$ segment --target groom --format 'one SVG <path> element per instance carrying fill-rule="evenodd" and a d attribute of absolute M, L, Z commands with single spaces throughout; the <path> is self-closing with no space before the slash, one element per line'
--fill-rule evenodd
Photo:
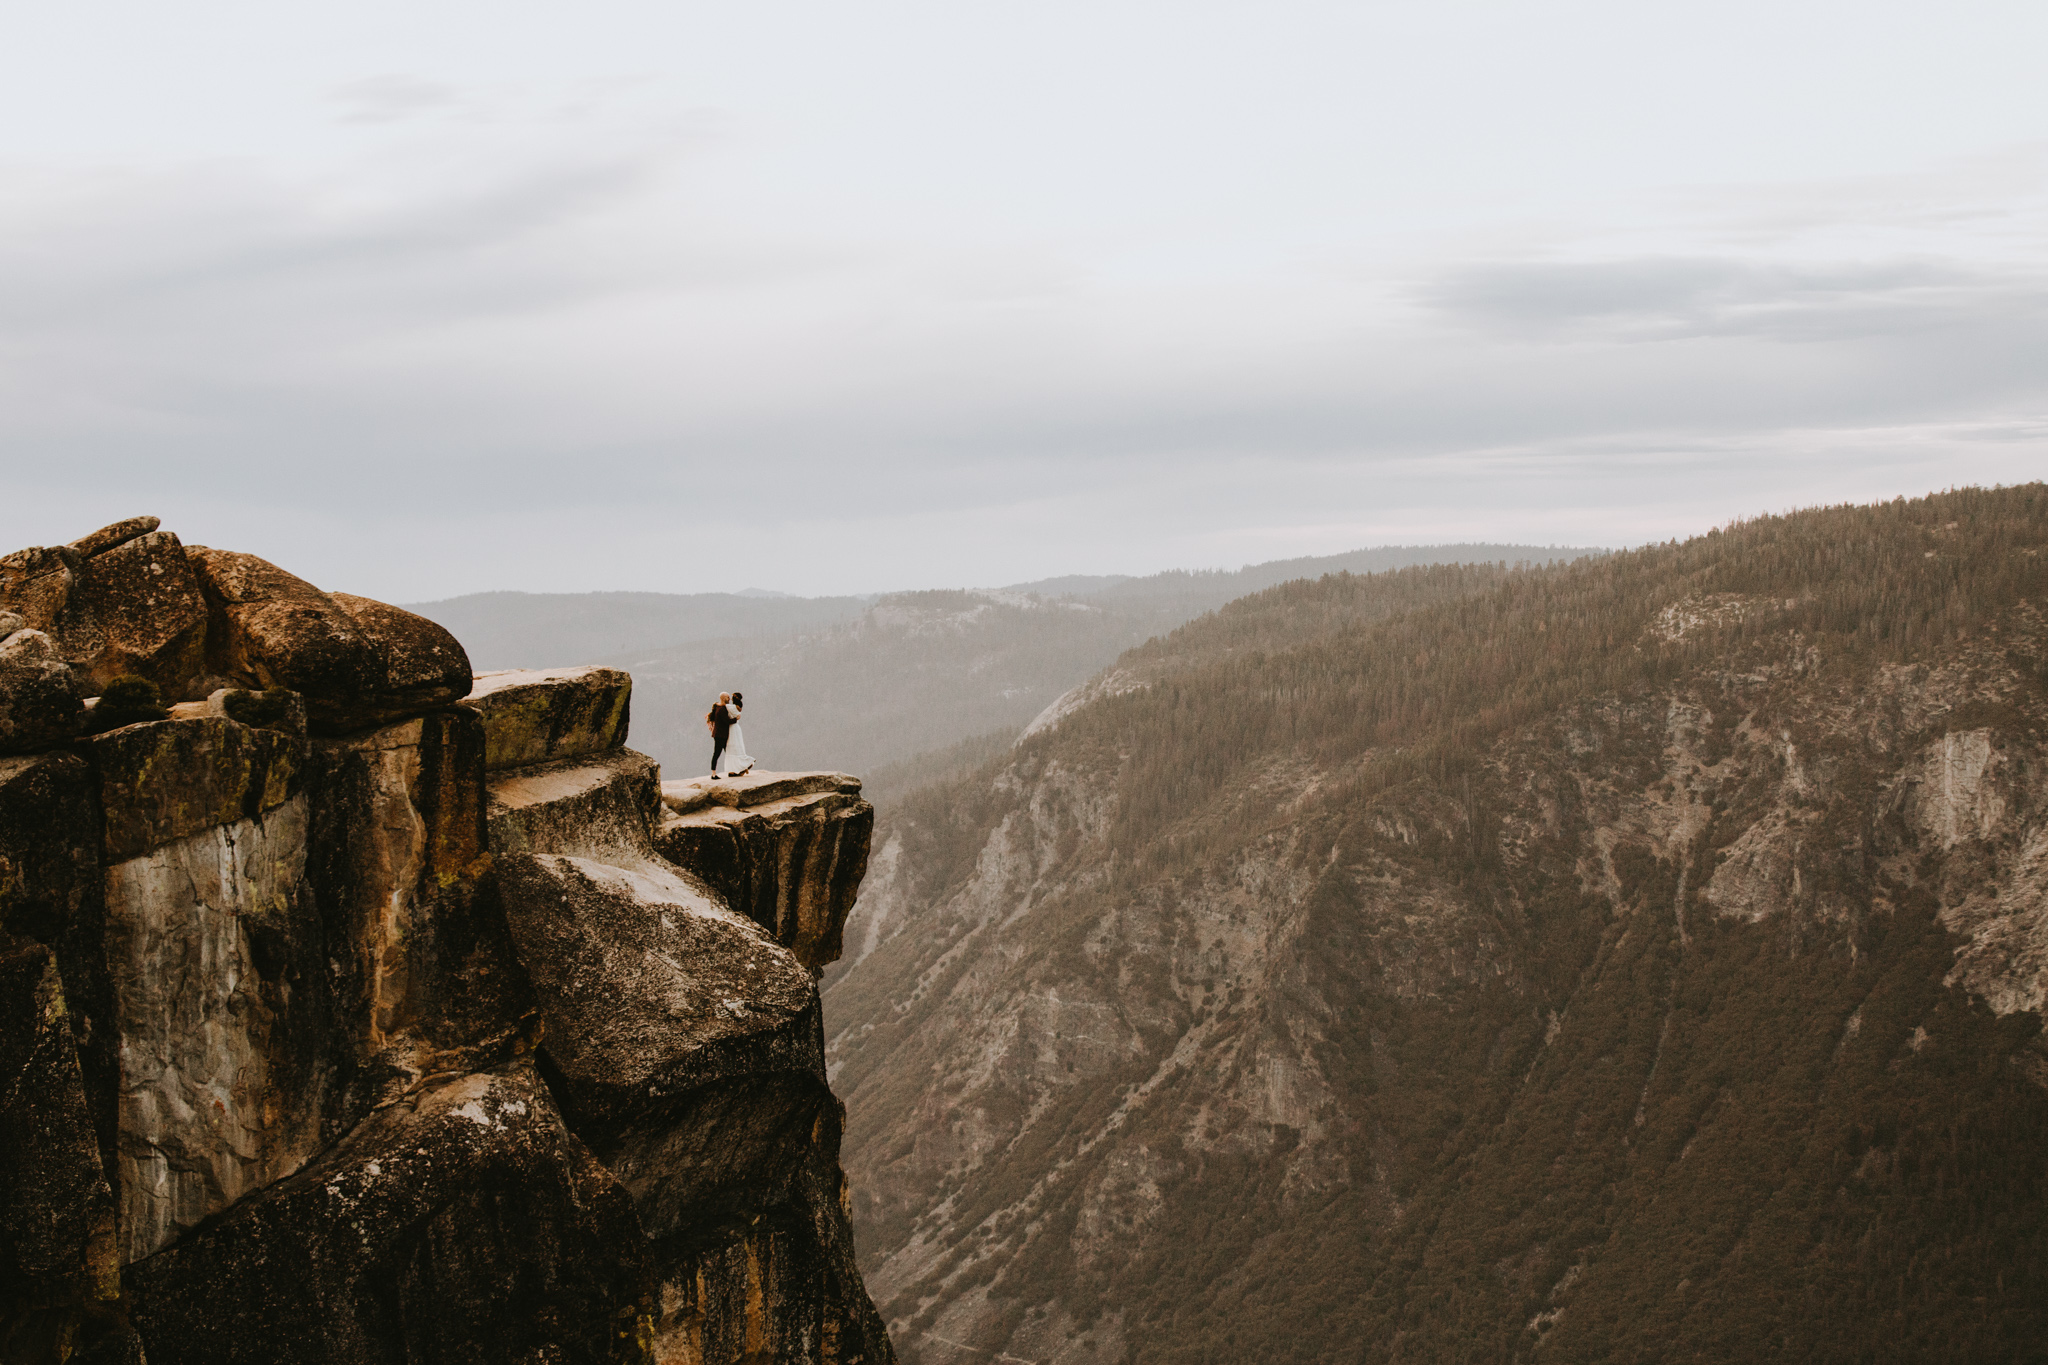
<path fill-rule="evenodd" d="M 720 766 L 729 738 L 732 720 L 727 704 L 730 699 L 730 693 L 722 693 L 706 717 L 706 723 L 712 734 L 714 746 L 711 764 L 711 775 L 715 778 L 720 776 Z"/>

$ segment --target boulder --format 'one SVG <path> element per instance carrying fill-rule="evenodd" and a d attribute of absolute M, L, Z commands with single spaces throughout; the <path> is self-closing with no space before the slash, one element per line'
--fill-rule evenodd
<path fill-rule="evenodd" d="M 489 836 L 492 853 L 560 854 L 630 867 L 655 861 L 651 825 L 661 811 L 659 767 L 650 757 L 618 748 L 608 753 L 496 772 L 489 779 Z"/>
<path fill-rule="evenodd" d="M 468 658 L 454 638 L 436 624 L 402 610 L 362 598 L 339 599 L 253 555 L 191 547 L 218 613 L 209 662 L 218 675 L 248 688 L 285 688 L 305 696 L 311 725 L 322 733 L 342 733 L 369 728 L 456 701 L 469 689 Z"/>
<path fill-rule="evenodd" d="M 355 625 L 354 619 L 321 590 L 256 556 L 195 546 L 191 550 L 221 619 L 209 652 L 218 673 L 247 687 L 283 687 L 304 694 L 317 722 L 336 702 L 373 692 L 378 678 L 375 651 Z"/>
<path fill-rule="evenodd" d="M 151 530 L 98 551 L 76 568 L 75 582 L 54 629 L 64 656 L 85 674 L 88 688 L 96 693 L 117 677 L 132 673 L 156 683 L 166 698 L 179 699 L 205 695 L 208 606 L 198 578 L 177 535 Z"/>
<path fill-rule="evenodd" d="M 632 678 L 625 671 L 594 666 L 546 670 L 510 670 L 478 674 L 463 704 L 482 714 L 488 736 L 487 767 L 497 770 L 609 751 L 626 743 Z"/>
<path fill-rule="evenodd" d="M 86 560 L 158 529 L 161 523 L 156 516 L 137 516 L 113 523 L 70 543 L 69 548 Z"/>
<path fill-rule="evenodd" d="M 306 741 L 298 736 L 247 726 L 218 715 L 129 725 L 89 739 L 84 750 L 102 779 L 107 859 L 115 861 L 136 857 L 164 844 L 210 829 L 261 816 L 302 790 L 307 754 Z"/>
<path fill-rule="evenodd" d="M 113 1258 L 114 1230 L 112 1195 L 104 1175 L 61 981 L 52 952 L 41 944 L 23 943 L 0 951 L 0 1340 L 12 1347 L 26 1336 L 72 1328 L 96 1305 L 119 1295 L 118 1267 Z M 10 1348 L 6 1359 L 22 1358 Z"/>
<path fill-rule="evenodd" d="M 334 1086 L 329 1090 L 326 1129 L 335 1136 L 430 1072 L 488 1069 L 519 1045 L 532 1026 L 533 1001 L 506 930 L 486 849 L 482 725 L 473 714 L 455 707 L 356 736 L 316 740 L 312 746 L 310 880 L 326 937 L 328 972 L 332 986 Z"/>
<path fill-rule="evenodd" d="M 657 851 L 667 860 L 691 871 L 732 908 L 751 917 L 816 973 L 841 955 L 843 928 L 865 874 L 874 817 L 873 806 L 860 798 L 858 780 L 839 774 L 763 774 L 727 783 L 663 783 L 663 801 L 669 808 L 653 834 Z"/>
<path fill-rule="evenodd" d="M 303 793 L 252 816 L 152 845 L 143 855 L 111 863 L 106 873 L 106 949 L 115 998 L 121 1062 L 117 1169 L 122 1262 L 141 1259 L 248 1194 L 289 1175 L 318 1151 L 327 1037 L 324 944 L 305 876 L 307 811 Z M 167 729 L 195 728 L 202 723 L 167 722 Z"/>
<path fill-rule="evenodd" d="M 82 557 L 69 547 L 31 547 L 0 557 L 0 609 L 20 615 L 26 627 L 47 632 L 54 628 L 68 600 Z"/>
<path fill-rule="evenodd" d="M 77 734 L 82 721 L 82 696 L 78 679 L 49 636 L 40 630 L 18 629 L 0 639 L 0 754 L 26 752 L 53 747 Z"/>
<path fill-rule="evenodd" d="M 433 621 L 382 602 L 348 593 L 333 593 L 331 598 L 350 616 L 375 653 L 379 669 L 377 707 L 386 714 L 411 714 L 456 702 L 471 690 L 473 674 L 467 653 L 451 633 Z"/>
<path fill-rule="evenodd" d="M 670 871 L 619 868 L 569 856 L 508 855 L 498 859 L 507 920 L 546 1021 L 542 1055 L 570 1125 L 632 1192 L 643 1229 L 656 1240 L 712 1241 L 785 1200 L 821 1112 L 834 1103 L 824 1082 L 820 1012 L 810 972 L 750 921 L 717 906 Z"/>
<path fill-rule="evenodd" d="M 129 1270 L 131 1311 L 152 1365 L 372 1365 L 643 1361 L 651 1289 L 631 1204 L 616 1182 L 568 1132 L 530 1062 L 521 1058 L 487 1072 L 436 1078 L 370 1116 L 312 1167 L 244 1202 L 213 1223 Z"/>

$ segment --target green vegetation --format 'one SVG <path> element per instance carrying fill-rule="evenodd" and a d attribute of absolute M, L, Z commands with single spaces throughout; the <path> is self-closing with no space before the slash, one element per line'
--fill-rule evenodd
<path fill-rule="evenodd" d="M 258 692 L 240 689 L 228 691 L 222 699 L 223 712 L 231 719 L 251 727 L 285 730 L 302 728 L 303 722 L 296 694 L 287 689 L 269 689 Z"/>
<path fill-rule="evenodd" d="M 107 684 L 88 719 L 88 732 L 98 733 L 134 723 L 167 719 L 168 715 L 162 704 L 161 690 L 155 682 L 137 675 L 126 674 L 115 677 Z"/>
<path fill-rule="evenodd" d="M 863 1255 L 871 1269 L 922 1234 L 943 1253 L 887 1306 L 907 1348 L 973 1285 L 994 1295 L 971 1346 L 993 1352 L 1043 1308 L 1120 1330 L 1131 1361 L 1963 1361 L 2038 1359 L 2048 1335 L 2048 1073 L 2038 1012 L 1997 1013 L 1945 980 L 1962 940 L 1942 918 L 2023 878 L 2048 773 L 2048 488 L 2036 485 L 1758 519 L 1691 540 L 1551 569 L 1426 569 L 1285 583 L 1126 653 L 1117 665 L 1148 682 L 886 810 L 878 838 L 900 839 L 908 924 L 857 968 L 829 975 L 827 1006 Z M 1929 836 L 1913 781 L 1929 745 L 1980 729 L 2000 755 L 1997 826 L 1950 848 Z M 999 901 L 985 904 L 993 847 L 1029 848 Z"/>

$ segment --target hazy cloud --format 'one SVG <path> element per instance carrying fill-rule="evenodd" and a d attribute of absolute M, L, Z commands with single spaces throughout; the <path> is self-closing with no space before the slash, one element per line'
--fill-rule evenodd
<path fill-rule="evenodd" d="M 328 97 L 341 108 L 340 120 L 345 123 L 362 124 L 391 123 L 450 108 L 458 102 L 458 92 L 452 86 L 405 74 L 383 74 L 348 82 L 334 89 Z"/>
<path fill-rule="evenodd" d="M 2031 67 L 1966 45 L 1942 60 L 1994 65 L 1996 110 L 1857 86 L 1854 71 L 1792 62 L 1736 108 L 1707 101 L 1749 49 L 1666 54 L 1647 11 L 1610 5 L 1600 26 L 1676 63 L 1655 91 L 1513 7 L 1417 11 L 1391 28 L 1354 7 L 1289 6 L 1281 19 L 1205 10 L 1166 30 L 1144 6 L 1002 12 L 807 9 L 800 25 L 729 7 L 611 4 L 575 24 L 506 11 L 487 25 L 367 0 L 315 35 L 281 13 L 233 17 L 275 59 L 259 69 L 226 59 L 195 24 L 132 8 L 135 55 L 110 81 L 88 43 L 58 79 L 0 52 L 0 543 L 65 539 L 120 515 L 156 510 L 194 538 L 276 550 L 312 576 L 409 600 L 483 587 L 878 588 L 1225 563 L 1435 538 L 1617 543 L 1786 504 L 2026 476 L 2047 466 L 2048 188 Z M 1862 123 L 1801 124 L 1813 81 Z"/>
<path fill-rule="evenodd" d="M 1738 336 L 1804 341 L 1847 340 L 1933 331 L 2000 329 L 2048 317 L 2048 275 L 2011 268 L 2001 271 L 1928 260 L 1810 263 L 1701 258 L 1656 258 L 1612 261 L 1496 263 L 1465 266 L 1433 281 L 1419 293 L 1424 303 L 1458 318 L 1534 334 L 1560 334 L 1648 340 Z"/>

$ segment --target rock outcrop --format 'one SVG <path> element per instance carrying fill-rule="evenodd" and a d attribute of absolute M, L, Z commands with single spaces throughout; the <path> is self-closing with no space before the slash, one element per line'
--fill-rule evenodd
<path fill-rule="evenodd" d="M 830 958 L 862 871 L 872 814 L 851 778 L 795 774 L 751 804 L 742 861 L 657 832 L 675 821 L 654 762 L 625 748 L 630 677 L 589 667 L 472 679 L 460 646 L 435 624 L 381 603 L 319 589 L 255 557 L 186 546 L 147 517 L 0 560 L 0 895 L 0 1360 L 33 1362 L 766 1361 L 885 1362 L 894 1356 L 854 1265 L 837 1150 L 844 1112 L 826 1084 L 816 971 Z M 145 710 L 80 707 L 120 678 L 123 695 L 161 695 Z"/>
<path fill-rule="evenodd" d="M 661 800 L 666 810 L 655 832 L 655 844 L 666 858 L 697 873 L 728 904 L 753 918 L 817 973 L 840 956 L 842 930 L 864 876 L 874 816 L 872 807 L 859 797 L 859 780 L 837 773 L 799 774 L 760 772 L 734 778 L 699 778 L 662 784 Z"/>
<path fill-rule="evenodd" d="M 486 766 L 498 770 L 610 751 L 624 743 L 630 706 L 631 676 L 617 669 L 586 666 L 571 669 L 498 671 L 478 675 L 462 704 L 485 716 L 490 742 Z"/>
<path fill-rule="evenodd" d="M 46 633 L 21 626 L 24 618 L 17 613 L 0 613 L 0 753 L 28 752 L 59 743 L 78 731 L 82 707 L 80 685 Z"/>

